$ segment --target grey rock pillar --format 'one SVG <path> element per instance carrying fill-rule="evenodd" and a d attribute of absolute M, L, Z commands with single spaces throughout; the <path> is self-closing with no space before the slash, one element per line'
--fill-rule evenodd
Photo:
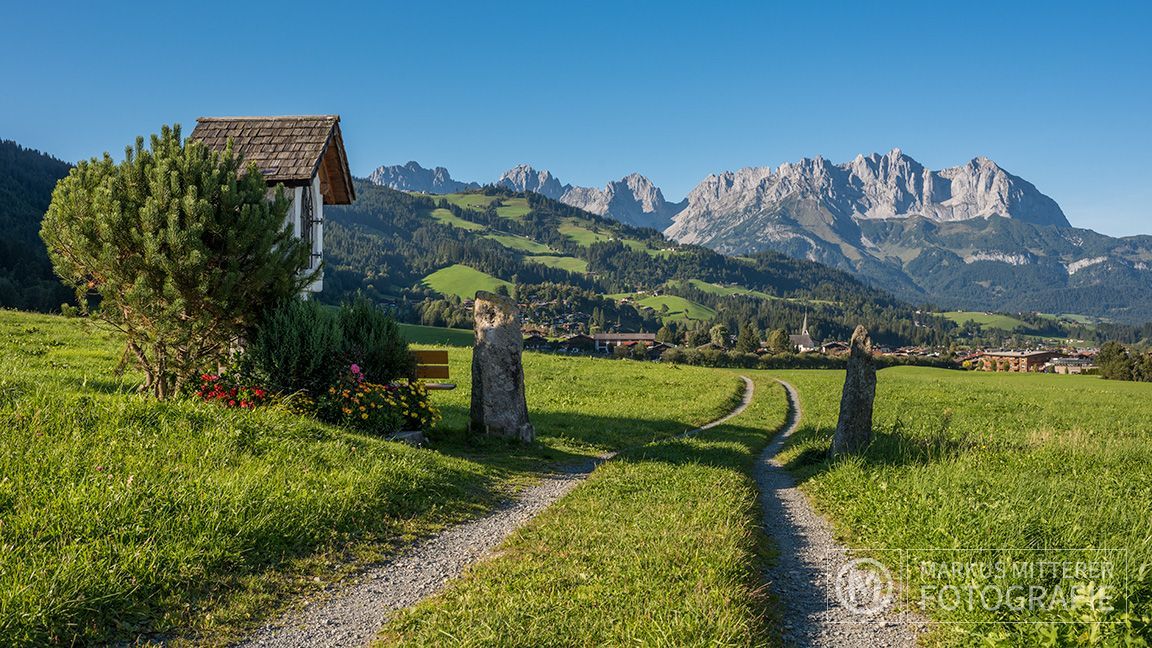
<path fill-rule="evenodd" d="M 508 297 L 482 291 L 476 294 L 474 310 L 475 344 L 472 367 L 472 387 L 469 430 L 471 434 L 481 434 L 530 442 L 535 438 L 534 428 L 529 420 L 526 403 L 522 355 L 521 317 L 516 303 Z"/>
<path fill-rule="evenodd" d="M 857 326 L 851 338 L 850 353 L 847 365 L 847 374 L 843 389 L 838 423 L 831 447 L 831 457 L 861 453 L 872 440 L 872 423 L 876 384 L 876 371 L 869 334 L 864 326 Z"/>

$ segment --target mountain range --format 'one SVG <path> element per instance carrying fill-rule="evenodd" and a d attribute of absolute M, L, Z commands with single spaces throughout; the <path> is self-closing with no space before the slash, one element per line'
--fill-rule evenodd
<path fill-rule="evenodd" d="M 672 204 L 665 199 L 660 189 L 647 178 L 639 174 L 633 174 L 607 184 L 603 189 L 576 186 L 562 183 L 547 170 L 538 170 L 524 163 L 506 171 L 491 185 L 517 192 L 533 192 L 600 216 L 606 216 L 632 226 L 663 230 L 671 224 L 672 218 L 687 205 L 687 200 Z M 442 167 L 427 170 L 414 161 L 403 165 L 380 166 L 367 177 L 371 183 L 397 190 L 433 194 L 447 194 L 481 188 L 477 183 L 452 180 L 447 170 Z"/>
<path fill-rule="evenodd" d="M 985 156 L 942 170 L 930 170 L 897 148 L 886 154 L 862 155 L 839 165 L 818 157 L 772 167 L 751 167 L 708 176 L 681 202 L 673 203 L 648 179 L 636 173 L 597 189 L 563 184 L 548 171 L 520 165 L 509 170 L 492 184 L 515 191 L 533 192 L 631 225 L 658 229 L 674 241 L 705 246 L 735 257 L 770 250 L 845 270 L 906 300 L 956 309 L 1074 313 L 1134 322 L 1152 319 L 1152 236 L 1116 238 L 1071 226 L 1060 206 L 1031 183 L 1007 171 Z M 382 167 L 372 174 L 391 178 L 386 186 L 403 190 L 446 194 L 418 182 L 423 168 L 411 162 L 403 167 Z M 398 170 L 416 168 L 412 178 Z"/>

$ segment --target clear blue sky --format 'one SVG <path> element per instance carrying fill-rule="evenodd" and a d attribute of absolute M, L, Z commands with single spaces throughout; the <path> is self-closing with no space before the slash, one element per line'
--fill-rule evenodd
<path fill-rule="evenodd" d="M 869 3 L 477 2 L 278 3 L 267 7 L 235 0 L 227 3 L 137 3 L 10 3 L 0 27 L 0 135 L 71 161 L 109 151 L 116 155 L 136 136 L 175 121 L 190 129 L 199 115 L 340 113 L 353 172 L 363 175 L 379 164 L 411 161 L 448 167 L 455 178 L 486 181 L 518 162 L 549 169 L 564 182 L 597 186 L 636 170 L 647 175 L 675 201 L 709 173 L 821 155 L 834 161 L 897 147 L 934 169 L 986 155 L 1058 200 L 1074 225 L 1116 234 L 1152 233 L 1152 12 L 1148 3 L 1048 2 L 1006 9 L 1002 3 Z"/>

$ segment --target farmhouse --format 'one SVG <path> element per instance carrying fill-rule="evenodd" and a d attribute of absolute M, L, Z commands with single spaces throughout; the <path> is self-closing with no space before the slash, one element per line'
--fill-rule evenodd
<path fill-rule="evenodd" d="M 592 336 L 595 346 L 595 351 L 606 353 L 612 352 L 617 346 L 624 345 L 632 345 L 638 343 L 649 346 L 655 343 L 655 333 L 597 333 Z"/>
<path fill-rule="evenodd" d="M 1057 351 L 1001 351 L 999 352 L 986 352 L 981 359 L 982 370 L 992 372 L 1000 371 L 1007 372 L 1036 372 L 1042 370 L 1045 364 L 1062 355 Z"/>
<path fill-rule="evenodd" d="M 571 353 L 587 353 L 592 351 L 595 347 L 595 342 L 592 337 L 582 334 L 575 334 L 563 339 L 557 346 L 559 350 Z"/>
<path fill-rule="evenodd" d="M 230 140 L 234 150 L 247 162 L 256 163 L 270 188 L 283 184 L 291 201 L 288 216 L 296 236 L 310 243 L 311 259 L 307 272 L 319 271 L 323 256 L 323 206 L 351 204 L 355 195 L 337 115 L 314 116 L 246 117 L 200 117 L 190 137 L 217 151 L 223 151 Z M 318 273 L 316 280 L 306 288 L 306 292 L 320 292 L 323 288 L 323 277 Z"/>

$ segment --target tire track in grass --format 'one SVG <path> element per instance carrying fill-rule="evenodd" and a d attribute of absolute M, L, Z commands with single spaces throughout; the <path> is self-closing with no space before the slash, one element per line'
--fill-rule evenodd
<path fill-rule="evenodd" d="M 610 453 L 585 461 L 566 465 L 543 477 L 542 483 L 527 489 L 483 517 L 447 528 L 434 536 L 415 543 L 396 557 L 370 568 L 320 602 L 306 604 L 304 608 L 263 626 L 252 636 L 236 645 L 244 647 L 279 648 L 310 648 L 324 646 L 364 646 L 372 640 L 394 612 L 411 606 L 439 592 L 466 569 L 497 548 L 507 537 L 573 489 L 597 467 L 618 453 Z M 678 436 L 690 436 L 720 425 L 743 412 L 753 402 L 754 384 L 748 377 L 742 376 L 744 391 L 740 404 L 724 416 Z"/>
<path fill-rule="evenodd" d="M 798 427 L 802 414 L 799 397 L 792 384 L 778 380 L 788 394 L 789 418 L 784 430 L 765 448 L 757 464 L 756 477 L 761 493 L 765 530 L 775 543 L 779 555 L 765 575 L 769 588 L 780 600 L 781 634 L 786 646 L 863 648 L 916 646 L 926 622 L 918 615 L 882 607 L 871 614 L 864 603 L 853 609 L 851 600 L 841 603 L 836 584 L 850 578 L 862 579 L 870 574 L 855 567 L 847 549 L 835 540 L 830 524 L 815 511 L 792 477 L 776 457 L 789 437 Z"/>

